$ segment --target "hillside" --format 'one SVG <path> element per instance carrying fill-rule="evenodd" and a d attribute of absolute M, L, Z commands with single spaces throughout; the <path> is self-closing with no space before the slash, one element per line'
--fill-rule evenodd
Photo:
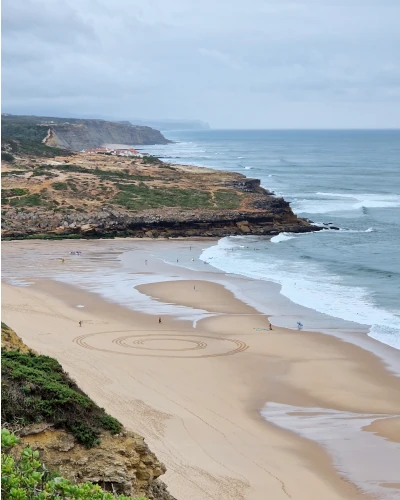
<path fill-rule="evenodd" d="M 174 500 L 158 477 L 165 473 L 165 467 L 148 448 L 142 437 L 123 428 L 121 424 L 93 402 L 64 371 L 56 360 L 47 356 L 39 355 L 28 348 L 12 330 L 2 323 L 2 426 L 16 433 L 21 439 L 20 448 L 28 445 L 34 450 L 40 450 L 40 457 L 50 471 L 55 471 L 74 482 L 82 482 L 90 481 L 113 493 L 128 495 L 145 495 L 148 499 L 161 500 Z"/>
<path fill-rule="evenodd" d="M 12 158 L 2 162 L 2 179 L 3 193 L 2 218 L 3 238 L 48 237 L 81 237 L 145 236 L 156 237 L 199 236 L 223 236 L 233 234 L 276 234 L 281 231 L 305 232 L 317 229 L 305 221 L 296 217 L 285 200 L 276 197 L 261 187 L 258 179 L 249 179 L 240 174 L 195 167 L 189 167 L 167 164 L 154 157 L 137 158 L 78 153 L 72 156 L 58 155 L 50 160 L 40 156 L 32 157 L 17 149 Z"/>
<path fill-rule="evenodd" d="M 42 142 L 46 145 L 55 147 L 77 151 L 88 148 L 99 147 L 106 143 L 136 145 L 165 144 L 169 142 L 159 131 L 147 126 L 136 126 L 124 123 L 99 120 L 75 119 L 47 117 L 25 116 L 2 114 L 2 139 L 15 139 Z"/>

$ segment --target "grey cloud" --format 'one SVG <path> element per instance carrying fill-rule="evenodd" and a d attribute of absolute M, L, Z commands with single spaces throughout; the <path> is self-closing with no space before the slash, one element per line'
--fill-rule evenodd
<path fill-rule="evenodd" d="M 135 115 L 153 118 L 199 118 L 219 127 L 325 126 L 329 112 L 337 127 L 358 121 L 360 126 L 375 120 L 377 126 L 400 126 L 400 34 L 397 26 L 400 10 L 398 1 L 347 0 L 253 0 L 246 2 L 231 0 L 192 2 L 185 0 L 79 0 L 3 0 L 3 112 L 89 116 L 93 114 L 125 119 Z M 389 105 L 398 113 L 383 111 Z"/>

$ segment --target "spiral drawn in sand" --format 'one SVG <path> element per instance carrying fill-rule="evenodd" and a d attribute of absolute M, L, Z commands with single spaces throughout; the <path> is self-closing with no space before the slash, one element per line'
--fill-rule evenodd
<path fill-rule="evenodd" d="M 113 331 L 93 333 L 79 336 L 73 339 L 73 342 L 86 349 L 127 356 L 137 356 L 171 358 L 206 358 L 233 355 L 242 352 L 248 348 L 247 344 L 239 340 L 220 337 L 197 335 L 190 333 L 180 333 L 173 330 L 164 330 L 157 333 L 123 331 Z M 128 335 L 116 337 L 118 333 L 128 333 Z"/>

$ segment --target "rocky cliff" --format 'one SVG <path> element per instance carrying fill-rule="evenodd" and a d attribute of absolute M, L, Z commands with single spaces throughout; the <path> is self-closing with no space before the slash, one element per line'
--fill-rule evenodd
<path fill-rule="evenodd" d="M 247 178 L 241 174 L 207 169 L 166 164 L 153 157 L 138 159 L 100 155 L 88 155 L 80 153 L 70 157 L 57 157 L 53 160 L 43 159 L 18 158 L 11 164 L 3 163 L 3 204 L 2 233 L 4 238 L 46 237 L 50 238 L 73 237 L 96 237 L 133 236 L 140 237 L 219 236 L 242 234 L 269 235 L 284 231 L 297 232 L 307 232 L 319 230 L 294 214 L 287 202 L 262 188 L 259 180 Z"/>
<path fill-rule="evenodd" d="M 89 450 L 77 442 L 71 434 L 63 430 L 56 429 L 46 424 L 36 424 L 25 428 L 19 431 L 20 442 L 19 449 L 28 445 L 34 450 L 38 450 L 41 459 L 50 470 L 56 471 L 69 480 L 79 483 L 89 481 L 94 484 L 98 484 L 103 490 L 132 497 L 144 496 L 150 500 L 175 500 L 168 492 L 164 483 L 158 479 L 166 470 L 164 466 L 149 449 L 142 437 L 132 432 L 124 431 L 114 436 L 107 433 L 101 434 L 101 441 L 99 445 Z"/>
<path fill-rule="evenodd" d="M 47 135 L 43 141 L 46 145 L 78 151 L 88 148 L 99 147 L 106 144 L 144 145 L 165 144 L 169 142 L 159 131 L 146 126 L 134 126 L 115 122 L 111 122 L 100 120 L 85 120 L 80 123 L 56 124 L 48 126 L 48 131 Z M 44 128 L 48 125 L 42 125 Z"/>

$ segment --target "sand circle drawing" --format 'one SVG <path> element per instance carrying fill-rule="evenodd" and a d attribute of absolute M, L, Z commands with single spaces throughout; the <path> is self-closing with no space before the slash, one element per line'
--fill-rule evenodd
<path fill-rule="evenodd" d="M 147 350 L 172 351 L 185 351 L 203 349 L 207 347 L 207 343 L 197 340 L 183 338 L 171 337 L 166 338 L 158 336 L 153 338 L 134 339 L 130 343 L 126 342 L 132 338 L 132 336 L 125 336 L 113 340 L 113 342 L 123 347 Z M 162 347 L 163 345 L 167 345 L 172 344 L 171 347 Z M 145 344 L 148 344 L 149 342 L 154 344 L 146 347 Z M 185 347 L 178 347 L 182 344 L 187 346 Z M 189 347 L 186 345 L 188 344 L 194 344 Z"/>
<path fill-rule="evenodd" d="M 240 340 L 223 337 L 218 337 L 189 333 L 163 330 L 156 333 L 132 331 L 118 331 L 91 333 L 74 338 L 73 342 L 86 349 L 126 356 L 134 356 L 180 358 L 204 358 L 226 356 L 239 353 L 247 349 L 248 345 Z M 127 333 L 121 337 L 119 333 Z"/>

